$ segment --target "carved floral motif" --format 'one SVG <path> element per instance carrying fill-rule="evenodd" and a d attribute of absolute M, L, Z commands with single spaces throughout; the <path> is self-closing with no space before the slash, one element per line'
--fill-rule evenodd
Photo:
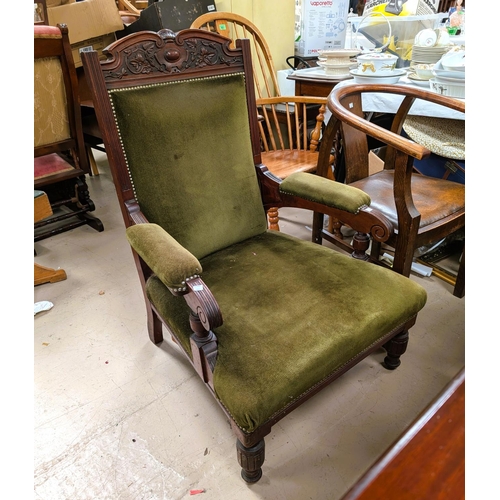
<path fill-rule="evenodd" d="M 159 31 L 160 40 L 144 40 L 122 50 L 114 55 L 119 61 L 119 68 L 104 73 L 106 79 L 120 79 L 135 75 L 151 73 L 181 73 L 192 68 L 202 68 L 206 66 L 227 65 L 241 62 L 241 57 L 228 57 L 222 43 L 210 40 L 191 39 L 187 38 L 180 43 L 173 33 L 168 30 Z"/>

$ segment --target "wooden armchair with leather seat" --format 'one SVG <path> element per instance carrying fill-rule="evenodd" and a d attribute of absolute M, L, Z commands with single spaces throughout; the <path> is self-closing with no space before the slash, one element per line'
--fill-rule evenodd
<path fill-rule="evenodd" d="M 78 82 L 68 37 L 68 28 L 64 25 L 53 26 L 41 25 L 34 25 L 34 189 L 46 192 L 54 215 L 34 223 L 36 241 L 70 230 L 83 225 L 88 225 L 99 232 L 103 230 L 102 221 L 90 214 L 96 209 L 90 195 L 85 175 L 90 171 L 84 143 L 78 93 Z"/>
<path fill-rule="evenodd" d="M 410 109 L 417 98 L 464 113 L 466 102 L 414 87 L 400 85 L 356 84 L 334 89 L 328 98 L 328 107 L 332 114 L 323 136 L 317 174 L 327 178 L 330 170 L 329 149 L 340 133 L 345 165 L 345 183 L 368 194 L 371 199 L 371 207 L 384 214 L 393 224 L 394 232 L 384 244 L 394 249 L 393 271 L 409 277 L 416 250 L 465 229 L 465 185 L 453 181 L 431 177 L 416 172 L 413 166 L 413 159 L 420 160 L 430 155 L 430 150 L 400 135 Z M 362 107 L 362 96 L 369 92 L 401 95 L 401 103 L 389 131 L 365 119 Z M 341 231 L 342 222 L 335 221 L 332 232 L 324 228 L 324 214 L 318 213 L 314 215 L 313 232 L 313 241 L 320 243 L 324 239 L 346 250 L 352 247 Z M 368 143 L 370 137 L 382 143 L 384 166 L 381 171 L 369 175 L 369 150 Z M 465 292 L 465 255 L 463 253 L 453 292 L 456 297 L 463 297 Z M 371 241 L 370 257 L 380 263 L 382 244 L 378 241 Z M 370 245 L 368 236 L 365 240 L 365 250 Z"/>
<path fill-rule="evenodd" d="M 266 208 L 278 204 L 325 212 L 385 241 L 393 230 L 389 222 L 369 208 L 370 198 L 359 190 L 300 171 L 281 181 L 262 164 L 249 41 L 240 39 L 232 49 L 228 38 L 201 30 L 188 29 L 175 33 L 169 30 L 131 34 L 107 47 L 107 61 L 99 61 L 97 52 L 86 52 L 82 56 L 124 221 L 144 293 L 150 341 L 160 345 L 165 331 L 191 363 L 237 437 L 237 455 L 243 479 L 250 484 L 261 479 L 265 453 L 264 439 L 278 421 L 367 356 L 384 347 L 387 352 L 383 362 L 389 370 L 397 367 L 408 343 L 408 332 L 426 301 L 426 290 L 410 280 L 384 268 L 346 256 L 330 248 L 267 229 Z"/>

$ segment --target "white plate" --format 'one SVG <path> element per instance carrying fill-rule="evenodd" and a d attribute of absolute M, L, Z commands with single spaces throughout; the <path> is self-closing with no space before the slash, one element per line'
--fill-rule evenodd
<path fill-rule="evenodd" d="M 311 67 L 294 71 L 291 75 L 313 80 L 315 79 L 332 80 L 340 80 L 344 79 L 351 78 L 350 72 L 340 75 L 328 75 L 323 68 L 319 67 Z"/>
<path fill-rule="evenodd" d="M 429 80 L 425 79 L 421 79 L 413 73 L 408 73 L 407 77 L 410 81 L 416 85 L 423 87 L 429 87 L 430 85 Z"/>
<path fill-rule="evenodd" d="M 330 50 L 327 49 L 323 50 L 319 50 L 318 53 L 321 57 L 329 57 L 338 58 L 353 57 L 357 55 L 361 52 L 359 49 L 332 49 Z"/>
<path fill-rule="evenodd" d="M 385 76 L 377 75 L 368 75 L 360 73 L 358 69 L 353 69 L 349 72 L 354 78 L 355 82 L 360 83 L 375 83 L 384 84 L 397 83 L 402 75 L 406 74 L 406 70 L 402 69 L 397 69 L 392 72 L 391 75 L 383 75 Z"/>
<path fill-rule="evenodd" d="M 444 69 L 440 61 L 434 65 L 434 66 L 432 70 L 433 74 L 437 77 L 446 78 L 451 78 L 458 79 L 464 81 L 465 81 L 465 71 L 452 71 Z"/>

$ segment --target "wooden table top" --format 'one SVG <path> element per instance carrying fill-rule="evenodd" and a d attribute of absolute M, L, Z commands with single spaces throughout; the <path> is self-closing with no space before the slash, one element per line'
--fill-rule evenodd
<path fill-rule="evenodd" d="M 320 78 L 309 78 L 298 75 L 292 74 L 287 76 L 287 79 L 295 81 L 295 94 L 297 95 L 327 97 L 335 85 L 342 81 L 346 80 L 346 78 L 335 79 L 333 78 L 324 79 Z M 353 78 L 349 78 L 351 81 Z"/>
<path fill-rule="evenodd" d="M 448 500 L 458 500 L 465 499 L 465 369 L 462 369 L 433 402 L 414 422 L 407 430 L 344 496 L 341 500 L 413 500 L 417 499 Z"/>

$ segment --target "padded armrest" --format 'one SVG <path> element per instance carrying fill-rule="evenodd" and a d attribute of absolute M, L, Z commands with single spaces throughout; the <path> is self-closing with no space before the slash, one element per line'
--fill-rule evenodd
<path fill-rule="evenodd" d="M 150 268 L 167 287 L 178 292 L 187 290 L 185 282 L 199 276 L 202 271 L 202 267 L 198 259 L 182 246 L 159 225 L 150 223 L 145 224 L 138 224 L 128 227 L 126 231 L 127 238 L 131 246 Z"/>
<path fill-rule="evenodd" d="M 371 199 L 366 193 L 359 189 L 312 174 L 303 172 L 297 172 L 284 179 L 280 185 L 280 192 L 287 194 L 293 195 L 354 214 L 358 213 L 360 209 L 371 204 Z"/>

